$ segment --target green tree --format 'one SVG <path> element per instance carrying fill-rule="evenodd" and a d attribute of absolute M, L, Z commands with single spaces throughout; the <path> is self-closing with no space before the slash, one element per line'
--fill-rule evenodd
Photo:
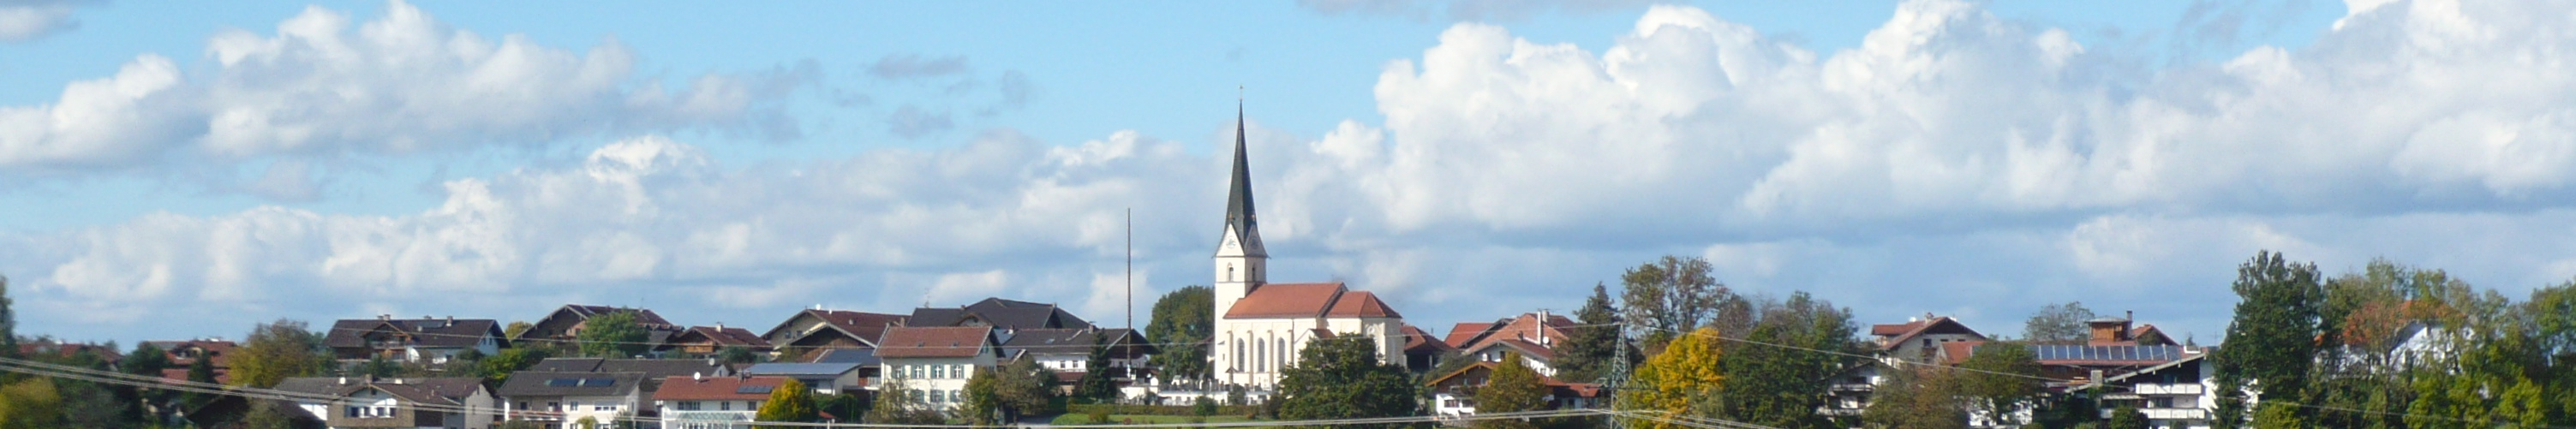
<path fill-rule="evenodd" d="M 1705 258 L 1695 257 L 1685 258 L 1669 255 L 1624 271 L 1621 278 L 1623 285 L 1622 303 L 1626 321 L 1646 326 L 1648 343 L 1660 343 L 1670 338 L 1671 333 L 1686 331 L 1699 326 L 1729 293 L 1727 287 L 1713 279 L 1711 266 Z"/>
<path fill-rule="evenodd" d="M 404 371 L 403 365 L 388 359 L 383 356 L 374 356 L 357 367 L 354 375 L 372 376 L 382 378 L 389 378 L 401 375 Z"/>
<path fill-rule="evenodd" d="M 487 385 L 497 386 L 505 382 L 512 373 L 530 368 L 551 356 L 545 348 L 509 348 L 501 351 L 476 363 Z"/>
<path fill-rule="evenodd" d="M 640 355 L 649 350 L 649 332 L 637 322 L 636 312 L 629 310 L 620 310 L 594 316 L 583 322 L 576 337 L 580 351 L 584 356 L 610 358 L 626 358 Z"/>
<path fill-rule="evenodd" d="M 815 403 L 811 389 L 800 381 L 790 379 L 773 389 L 768 399 L 763 402 L 757 412 L 755 418 L 758 422 L 779 423 L 810 423 L 818 419 Z M 794 426 L 765 425 L 757 427 L 765 429 L 790 428 Z"/>
<path fill-rule="evenodd" d="M 2036 344 L 2086 344 L 2090 338 L 2087 322 L 2097 317 L 2094 312 L 2075 300 L 2061 304 L 2053 304 L 2044 306 L 2026 321 L 2021 340 Z"/>
<path fill-rule="evenodd" d="M 308 330 L 305 322 L 282 320 L 257 325 L 241 345 L 232 351 L 228 360 L 231 367 L 232 384 L 257 388 L 271 388 L 288 377 L 316 376 L 328 371 L 333 361 L 326 351 L 320 335 Z"/>
<path fill-rule="evenodd" d="M 1962 392 L 1972 407 L 2011 425 L 2028 422 L 2009 422 L 2018 410 L 2034 406 L 2045 391 L 2035 353 L 2021 344 L 2005 342 L 1979 346 L 1962 366 L 1968 370 L 1960 375 Z"/>
<path fill-rule="evenodd" d="M 746 348 L 737 346 L 730 346 L 719 350 L 715 357 L 720 362 L 732 364 L 746 364 L 759 362 L 760 358 L 758 354 Z"/>
<path fill-rule="evenodd" d="M 234 427 L 242 429 L 297 429 L 298 416 L 307 414 L 303 411 L 296 408 L 290 403 L 273 400 L 250 400 L 250 409 L 246 411 L 242 418 Z"/>
<path fill-rule="evenodd" d="M 0 357 L 13 358 L 20 357 L 20 348 L 16 330 L 17 314 L 14 310 L 14 302 L 8 293 L 9 279 L 5 276 L 0 276 Z"/>
<path fill-rule="evenodd" d="M 1604 285 L 1596 283 L 1592 294 L 1574 314 L 1583 326 L 1568 329 L 1566 342 L 1559 346 L 1553 363 L 1561 380 L 1581 382 L 1599 379 L 1611 366 L 1619 348 L 1624 347 L 1620 340 L 1620 320 Z"/>
<path fill-rule="evenodd" d="M 186 373 L 187 381 L 203 386 L 219 382 L 210 358 L 201 357 L 191 362 Z M 191 392 L 179 395 L 182 407 L 193 408 L 213 399 L 213 395 L 209 394 Z"/>
<path fill-rule="evenodd" d="M 514 342 L 519 341 L 523 333 L 533 328 L 533 324 L 525 321 L 514 321 L 505 326 L 504 334 L 505 338 Z"/>
<path fill-rule="evenodd" d="M 1374 345 L 1365 336 L 1341 336 L 1309 341 L 1302 350 L 1295 365 L 1284 368 L 1277 395 L 1271 399 L 1279 405 L 1279 418 L 1294 420 L 1334 419 L 1407 416 L 1417 413 L 1416 392 L 1418 386 L 1406 370 L 1397 363 L 1382 363 Z M 1391 425 L 1358 425 L 1363 428 L 1389 428 Z"/>
<path fill-rule="evenodd" d="M 2247 411 L 2241 390 L 2250 387 L 2264 399 L 2300 402 L 2308 386 L 2307 377 L 2318 354 L 2315 340 L 2320 334 L 2321 325 L 2318 307 L 2323 290 L 2314 264 L 2289 262 L 2279 253 L 2263 251 L 2239 267 L 2237 279 L 2231 288 L 2240 298 L 2227 331 L 2227 346 L 2219 348 L 2212 357 L 2217 370 L 2221 399 L 2213 424 L 2220 428 L 2234 428 L 2243 423 Z"/>
<path fill-rule="evenodd" d="M 1081 402 L 1099 404 L 1116 403 L 1121 399 L 1121 395 L 1112 378 L 1113 374 L 1109 362 L 1109 350 L 1105 342 L 1109 338 L 1105 335 L 1098 335 L 1086 359 L 1084 373 L 1077 379 L 1073 397 Z"/>
<path fill-rule="evenodd" d="M 1000 424 L 1003 420 L 1004 408 L 998 389 L 998 378 L 1000 371 L 973 371 L 964 386 L 964 403 L 958 408 L 958 415 L 970 425 L 981 426 L 991 426 Z"/>
<path fill-rule="evenodd" d="M 1162 345 L 1160 353 L 1151 357 L 1151 362 L 1159 368 L 1163 377 L 1174 380 L 1206 380 L 1211 376 L 1208 360 L 1214 317 L 1212 288 L 1193 284 L 1165 294 L 1153 305 L 1151 318 L 1144 334 L 1153 341 Z"/>
<path fill-rule="evenodd" d="M 51 378 L 32 377 L 0 387 L 0 429 L 30 429 L 63 427 L 63 409 L 64 401 Z"/>
<path fill-rule="evenodd" d="M 1743 337 L 1750 343 L 1790 346 L 1741 348 L 1725 354 L 1720 361 L 1727 379 L 1718 396 L 1703 407 L 1721 418 L 1767 426 L 1815 428 L 1830 426 L 1831 422 L 1812 411 L 1826 404 L 1826 385 L 1818 382 L 1858 363 L 1859 345 L 1853 340 L 1858 328 L 1847 311 L 1799 291 L 1783 302 L 1765 302 L 1753 329 Z M 1835 353 L 1818 353 L 1816 349 Z"/>
<path fill-rule="evenodd" d="M 2105 425 L 2103 429 L 2148 429 L 2150 423 L 2148 418 L 2133 405 L 2123 405 L 2114 411 Z"/>
<path fill-rule="evenodd" d="M 1524 363 L 1522 356 L 1516 353 L 1507 353 L 1500 364 L 1494 369 L 1485 385 L 1474 391 L 1478 413 L 1492 413 L 1534 411 L 1547 409 L 1549 404 L 1545 401 L 1550 390 L 1540 375 Z M 1475 427 L 1479 429 L 1539 429 L 1540 424 L 1520 419 L 1477 420 Z"/>
<path fill-rule="evenodd" d="M 164 350 L 147 342 L 138 344 L 118 365 L 124 373 L 147 377 L 160 377 L 163 370 L 171 367 L 172 363 Z M 152 407 L 167 408 L 166 404 L 173 392 L 167 390 L 146 388 L 123 387 L 122 390 L 138 408 Z M 139 414 L 150 410 L 138 409 L 134 411 Z"/>
<path fill-rule="evenodd" d="M 878 395 L 864 419 L 867 424 L 894 425 L 935 425 L 944 423 L 944 418 L 934 411 L 930 410 L 918 391 L 910 389 L 899 380 L 888 379 L 887 383 L 879 388 Z"/>
<path fill-rule="evenodd" d="M 1861 417 L 1865 427 L 1888 429 L 1966 429 L 1968 404 L 1962 393 L 1958 373 L 1947 368 L 1909 366 L 1885 368 L 1886 380 L 1877 388 Z"/>
<path fill-rule="evenodd" d="M 1052 412 L 1059 391 L 1053 387 L 1055 375 L 1032 358 L 1022 358 L 1013 360 L 990 372 L 996 373 L 995 390 L 1007 418 L 1015 420 L 1022 415 L 1046 414 Z"/>
<path fill-rule="evenodd" d="M 1709 328 L 1702 328 L 1673 339 L 1660 354 L 1650 357 L 1636 369 L 1631 378 L 1634 385 L 1616 395 L 1616 409 L 1678 415 L 1694 415 L 1692 406 L 1724 385 L 1726 374 L 1722 365 L 1723 351 L 1720 345 L 1719 332 Z M 1632 420 L 1628 427 L 1647 429 L 1677 429 L 1683 426 L 1657 420 Z"/>
<path fill-rule="evenodd" d="M 2258 403 L 2256 413 L 2250 424 L 2255 429 L 2302 429 L 2308 427 L 2298 414 L 2296 407 L 2276 402 Z"/>

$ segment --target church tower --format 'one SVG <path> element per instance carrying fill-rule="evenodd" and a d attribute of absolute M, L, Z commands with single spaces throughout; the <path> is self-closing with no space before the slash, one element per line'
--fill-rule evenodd
<path fill-rule="evenodd" d="M 1267 255 L 1259 234 L 1250 181 L 1242 111 L 1238 105 L 1238 125 L 1231 179 L 1221 240 L 1214 256 L 1214 312 L 1221 317 L 1240 299 L 1246 296 L 1266 283 L 1265 271 Z"/>

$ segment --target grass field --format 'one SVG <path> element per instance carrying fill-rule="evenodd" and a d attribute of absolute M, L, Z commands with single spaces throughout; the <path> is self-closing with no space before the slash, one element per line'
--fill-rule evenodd
<path fill-rule="evenodd" d="M 1191 423 L 1194 417 L 1188 416 L 1138 415 L 1110 415 L 1109 420 L 1113 423 L 1124 423 L 1130 421 L 1137 423 Z M 1088 416 L 1080 414 L 1064 414 L 1049 422 L 1056 425 L 1068 425 L 1089 424 Z M 1250 421 L 1240 416 L 1217 415 L 1208 417 L 1206 422 L 1217 423 Z"/>

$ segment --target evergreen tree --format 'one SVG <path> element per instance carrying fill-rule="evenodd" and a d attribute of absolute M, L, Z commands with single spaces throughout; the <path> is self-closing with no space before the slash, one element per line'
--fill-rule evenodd
<path fill-rule="evenodd" d="M 8 293 L 9 279 L 5 276 L 0 274 L 0 357 L 11 358 L 21 357 L 19 342 L 16 333 L 17 314 L 14 310 L 14 302 Z"/>
<path fill-rule="evenodd" d="M 138 344 L 118 365 L 124 373 L 147 377 L 160 377 L 163 370 L 172 366 L 167 353 L 148 342 Z M 118 393 L 127 401 L 137 407 L 131 412 L 141 416 L 149 416 L 152 408 L 167 408 L 166 403 L 171 393 L 167 390 L 119 386 Z"/>
<path fill-rule="evenodd" d="M 1366 337 L 1347 336 L 1312 340 L 1301 351 L 1296 364 L 1283 369 L 1283 378 L 1272 401 L 1278 404 L 1281 419 L 1302 420 L 1408 416 L 1417 413 L 1416 390 L 1418 386 L 1404 368 L 1395 364 L 1381 363 L 1375 347 Z M 1394 425 L 1358 425 L 1341 427 L 1390 428 Z"/>
<path fill-rule="evenodd" d="M 1597 283 L 1592 294 L 1575 314 L 1582 326 L 1569 329 L 1567 341 L 1557 349 L 1554 365 L 1561 380 L 1580 382 L 1596 380 L 1609 370 L 1621 346 L 1619 318 L 1604 285 Z"/>
<path fill-rule="evenodd" d="M 1109 350 L 1106 344 L 1108 335 L 1097 335 L 1093 346 L 1085 362 L 1085 371 L 1077 381 L 1075 387 L 1074 398 L 1085 403 L 1103 404 L 1114 403 L 1121 399 L 1121 395 L 1113 379 L 1113 374 L 1109 362 Z"/>
<path fill-rule="evenodd" d="M 1500 364 L 1494 369 L 1485 385 L 1477 389 L 1473 395 L 1478 413 L 1500 413 L 1545 410 L 1549 404 L 1545 401 L 1550 390 L 1540 375 L 1525 364 L 1518 353 L 1507 353 Z M 1539 429 L 1539 424 L 1522 419 L 1477 420 L 1474 426 L 1478 429 Z"/>
<path fill-rule="evenodd" d="M 2148 429 L 2150 423 L 2146 416 L 2133 405 L 2124 405 L 2114 410 L 2103 429 Z"/>
<path fill-rule="evenodd" d="M 218 382 L 210 357 L 201 356 L 190 363 L 187 372 L 187 381 L 200 384 L 210 384 Z M 181 396 L 184 407 L 192 408 L 214 398 L 211 394 L 195 393 L 186 393 Z"/>
<path fill-rule="evenodd" d="M 773 423 L 809 423 L 818 419 L 811 388 L 799 381 L 790 379 L 773 389 L 756 413 L 755 421 Z M 780 425 L 764 425 L 756 427 L 764 429 L 783 429 L 796 427 Z"/>
<path fill-rule="evenodd" d="M 2212 423 L 2218 428 L 2235 428 L 2244 423 L 2246 402 L 2238 390 L 2251 387 L 2264 399 L 2301 402 L 2308 386 L 2307 378 L 2317 355 L 2316 341 L 2321 327 L 2318 306 L 2323 293 L 2314 264 L 2290 263 L 2279 253 L 2263 251 L 2239 267 L 2239 276 L 2231 288 L 2240 298 L 2227 331 L 2227 346 L 2220 348 L 2212 358 L 2219 378 L 2220 408 Z"/>

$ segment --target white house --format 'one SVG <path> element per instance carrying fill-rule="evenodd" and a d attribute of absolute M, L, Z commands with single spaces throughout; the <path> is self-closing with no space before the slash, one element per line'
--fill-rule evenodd
<path fill-rule="evenodd" d="M 1305 343 L 1321 337 L 1366 336 L 1375 344 L 1380 359 L 1400 366 L 1406 364 L 1402 316 L 1371 292 L 1351 290 L 1340 282 L 1314 283 L 1271 283 L 1266 280 L 1267 254 L 1260 237 L 1251 186 L 1243 131 L 1239 112 L 1237 144 L 1221 240 L 1213 258 L 1215 279 L 1213 308 L 1216 312 L 1210 365 L 1218 382 L 1265 392 L 1278 384 L 1282 369 L 1294 363 Z"/>
<path fill-rule="evenodd" d="M 654 405 L 658 412 L 663 429 L 748 429 L 763 401 L 767 399 L 775 389 L 791 379 L 786 377 L 740 376 L 693 376 L 668 377 L 662 381 L 660 389 L 654 396 Z"/>
<path fill-rule="evenodd" d="M 494 398 L 481 384 L 479 378 L 396 378 L 384 379 L 337 377 L 304 377 L 286 379 L 276 386 L 277 390 L 327 397 L 332 399 L 299 398 L 294 401 L 297 407 L 332 428 L 412 428 L 479 429 L 490 427 L 498 415 Z"/>
<path fill-rule="evenodd" d="M 638 418 L 642 412 L 644 374 L 633 372 L 604 373 L 598 372 L 551 372 L 522 371 L 514 373 L 499 390 L 507 420 L 541 422 L 553 427 L 572 429 L 585 418 L 604 425 L 624 418 Z"/>
<path fill-rule="evenodd" d="M 2218 405 L 2215 369 L 2206 358 L 2209 353 L 2196 351 L 2179 359 L 2116 376 L 2107 376 L 2097 383 L 2071 387 L 2070 391 L 2100 387 L 2104 392 L 2100 405 L 2105 419 L 2120 406 L 2134 406 L 2148 418 L 2150 427 L 2178 429 L 2205 429 L 2212 426 L 2211 419 Z"/>
<path fill-rule="evenodd" d="M 905 395 L 938 410 L 953 409 L 963 402 L 965 382 L 974 372 L 994 368 L 999 358 L 999 350 L 991 326 L 970 326 L 966 327 L 889 327 L 878 342 L 876 355 L 882 362 L 884 383 L 878 386 L 881 396 L 889 388 L 898 385 Z"/>
<path fill-rule="evenodd" d="M 362 360 L 381 358 L 397 361 L 443 364 L 452 356 L 467 350 L 473 350 L 488 357 L 507 345 L 500 323 L 491 319 L 467 319 L 445 318 L 395 319 L 388 315 L 380 315 L 375 319 L 350 319 L 337 321 L 325 336 L 324 342 L 338 360 Z"/>

